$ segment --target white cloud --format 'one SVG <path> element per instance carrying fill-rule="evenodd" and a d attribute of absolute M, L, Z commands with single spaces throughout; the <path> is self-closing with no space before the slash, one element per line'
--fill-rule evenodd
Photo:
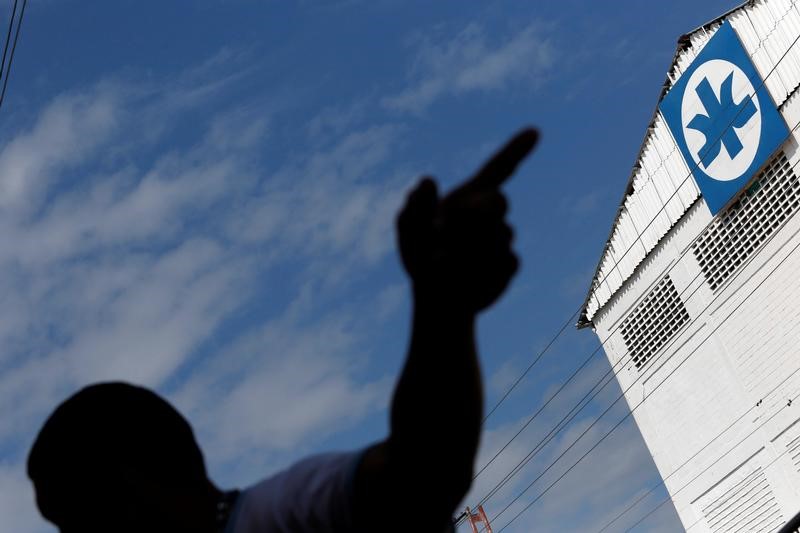
<path fill-rule="evenodd" d="M 389 109 L 419 113 L 441 96 L 474 91 L 492 91 L 502 89 L 513 83 L 522 83 L 535 88 L 542 80 L 554 62 L 554 50 L 539 24 L 535 22 L 496 42 L 491 39 L 484 28 L 476 23 L 471 23 L 450 39 L 444 42 L 421 41 L 409 87 L 394 95 L 384 98 L 383 103 Z"/>
<path fill-rule="evenodd" d="M 223 480 L 230 481 L 243 472 L 246 477 L 262 476 L 287 456 L 312 451 L 314 443 L 359 421 L 364 415 L 384 408 L 389 397 L 392 379 L 382 378 L 370 381 L 359 377 L 359 342 L 352 325 L 340 313 L 302 324 L 292 307 L 280 317 L 237 341 L 194 371 L 192 376 L 176 397 L 178 405 L 186 408 L 216 464 L 225 466 Z"/>
<path fill-rule="evenodd" d="M 393 315 L 401 306 L 407 297 L 408 291 L 408 287 L 406 283 L 401 284 L 396 284 L 387 286 L 378 293 L 376 300 L 376 314 L 378 318 L 385 319 Z"/>
<path fill-rule="evenodd" d="M 75 165 L 101 147 L 118 123 L 119 108 L 113 91 L 99 89 L 88 94 L 74 95 L 65 95 L 55 99 L 42 113 L 35 127 L 28 132 L 18 136 L 5 146 L 0 154 L 0 208 L 3 214 L 22 211 L 29 213 L 40 206 L 41 196 L 57 172 L 63 172 Z"/>
<path fill-rule="evenodd" d="M 508 359 L 488 377 L 486 381 L 487 389 L 490 405 L 494 406 L 497 400 L 503 396 L 515 383 L 524 369 L 519 365 L 515 359 Z"/>
<path fill-rule="evenodd" d="M 261 474 L 385 406 L 393 380 L 378 376 L 365 377 L 364 337 L 378 316 L 353 324 L 348 309 L 323 312 L 324 304 L 345 293 L 354 278 L 346 274 L 354 269 L 366 274 L 393 249 L 393 218 L 406 180 L 383 169 L 399 130 L 379 124 L 348 132 L 320 130 L 306 148 L 265 163 L 263 154 L 276 110 L 252 102 L 204 113 L 240 73 L 220 72 L 226 61 L 212 61 L 163 84 L 107 83 L 57 96 L 26 128 L 0 148 L 0 237 L 5 245 L 0 250 L 0 446 L 5 451 L 0 476 L 3 503 L 24 509 L 13 517 L 0 512 L 0 530 L 42 531 L 24 475 L 24 457 L 34 434 L 52 407 L 79 387 L 95 380 L 121 379 L 156 388 L 174 397 L 196 422 L 214 470 L 236 484 Z M 244 326 L 229 323 L 231 317 L 260 297 L 274 312 L 239 320 Z M 171 124 L 204 117 L 192 127 L 197 136 L 170 142 Z M 390 290 L 369 304 L 390 313 L 398 296 Z M 225 343 L 211 343 L 223 329 Z"/>
<path fill-rule="evenodd" d="M 32 487 L 25 476 L 24 471 L 14 464 L 0 462 L 0 518 L 0 522 L 3 526 L 4 531 L 12 531 L 16 533 L 31 533 L 42 531 L 41 522 L 32 503 L 34 496 Z"/>
<path fill-rule="evenodd" d="M 597 531 L 643 493 L 642 487 L 649 487 L 657 480 L 651 479 L 652 461 L 633 424 L 625 424 L 617 430 L 593 452 L 518 518 L 507 530 L 513 533 L 526 533 L 530 531 Z M 502 527 L 537 497 L 604 434 L 610 429 L 613 423 L 602 423 L 589 430 L 585 442 L 566 455 L 558 465 L 540 479 L 499 517 L 494 519 L 505 507 L 533 481 L 591 421 L 583 419 L 559 438 L 484 506 L 495 530 Z M 667 504 L 659 515 L 647 520 L 645 531 L 674 530 L 679 524 L 671 504 Z M 506 471 L 523 458 L 538 439 L 532 441 L 516 443 L 501 457 L 502 465 L 501 471 Z M 473 505 L 503 477 L 493 473 L 484 480 L 478 482 L 465 501 Z M 659 502 L 654 494 L 645 500 L 644 505 L 616 524 L 612 531 L 621 531 Z M 488 440 L 501 441 L 513 434 L 511 426 L 487 433 Z M 536 433 L 542 435 L 548 430 L 543 425 Z M 459 531 L 469 531 L 469 527 L 462 527 Z"/>
<path fill-rule="evenodd" d="M 60 96 L 44 110 L 29 131 L 20 134 L 0 150 L 0 160 L 9 166 L 8 175 L 23 174 L 26 185 L 2 213 L 0 229 L 5 244 L 0 255 L 0 294 L 8 304 L 0 310 L 0 443 L 25 447 L 37 425 L 58 400 L 82 384 L 99 379 L 126 379 L 154 386 L 162 384 L 211 333 L 244 293 L 240 282 L 252 275 L 248 256 L 232 255 L 207 232 L 190 227 L 189 220 L 224 196 L 243 166 L 235 163 L 235 153 L 219 161 L 200 158 L 198 150 L 163 155 L 148 170 L 140 171 L 125 164 L 105 170 L 100 149 L 114 132 L 104 127 L 96 130 L 84 126 L 93 111 L 80 108 L 87 101 L 103 102 L 101 116 L 128 117 L 112 122 L 132 139 L 147 137 L 151 131 L 137 119 L 138 91 L 103 83 L 85 92 Z M 59 125 L 45 134 L 52 154 L 46 165 L 29 162 L 40 157 L 36 151 L 19 149 L 53 124 Z M 83 148 L 75 150 L 74 132 L 83 134 Z M 94 169 L 84 175 L 71 175 L 75 166 Z M 144 108 L 164 105 L 160 99 Z"/>
<path fill-rule="evenodd" d="M 306 127 L 307 134 L 311 140 L 318 140 L 326 136 L 343 134 L 357 125 L 366 116 L 368 109 L 365 101 L 362 100 L 346 105 L 329 106 L 317 113 L 308 123 Z"/>
<path fill-rule="evenodd" d="M 530 531 L 597 531 L 657 481 L 652 475 L 654 468 L 652 460 L 632 420 L 628 419 L 603 442 L 506 530 L 515 533 L 526 533 Z M 623 400 L 618 402 L 613 410 L 585 434 L 548 472 L 544 472 L 590 425 L 596 416 L 616 399 L 621 391 L 615 382 L 598 394 L 596 400 L 546 446 L 534 455 L 484 506 L 489 518 L 493 519 L 539 476 L 531 488 L 491 524 L 495 530 L 502 527 L 560 476 L 613 427 L 628 410 Z M 473 506 L 503 480 L 507 473 L 512 472 L 608 369 L 608 364 L 601 355 L 536 418 L 477 479 L 463 504 Z M 513 422 L 492 428 L 484 433 L 476 466 L 482 467 L 512 438 L 527 420 L 527 416 Z M 647 521 L 645 530 L 674 530 L 679 524 L 673 507 L 669 502 L 662 510 Z M 658 497 L 665 497 L 663 492 L 656 492 L 616 525 L 613 531 L 620 531 L 657 503 Z M 533 405 L 540 405 L 555 392 L 551 387 Z M 470 531 L 464 525 L 460 531 Z"/>
<path fill-rule="evenodd" d="M 394 173 L 387 175 L 381 172 L 399 133 L 396 127 L 389 125 L 377 125 L 344 135 L 333 143 L 323 142 L 324 146 L 313 152 L 297 154 L 271 176 L 256 193 L 242 200 L 241 211 L 228 218 L 227 232 L 230 238 L 252 243 L 267 240 L 283 256 L 301 257 L 308 275 L 331 284 L 341 280 L 348 272 L 371 267 L 394 248 L 393 220 L 409 180 Z"/>

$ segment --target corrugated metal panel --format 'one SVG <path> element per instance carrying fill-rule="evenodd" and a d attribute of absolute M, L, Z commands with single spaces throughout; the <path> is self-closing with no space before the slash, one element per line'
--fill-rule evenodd
<path fill-rule="evenodd" d="M 595 279 L 596 284 L 585 312 L 589 319 L 603 306 L 633 273 L 638 265 L 688 209 L 699 194 L 694 182 L 686 179 L 689 171 L 667 129 L 667 125 L 660 116 L 656 116 L 643 147 L 638 167 L 632 178 L 633 191 L 625 198 L 606 251 Z"/>
<path fill-rule="evenodd" d="M 686 212 L 700 194 L 693 179 L 687 178 L 689 171 L 662 117 L 656 113 L 649 127 L 630 181 L 628 194 L 624 198 L 586 300 L 579 324 L 590 322 L 598 310 L 608 302 L 634 272 L 636 268 Z M 779 107 L 800 84 L 800 45 L 791 46 L 800 33 L 800 0 L 755 0 L 744 5 L 726 15 L 752 59 L 775 102 Z M 681 47 L 668 74 L 666 90 L 676 81 L 722 24 L 723 19 L 718 19 L 696 30 L 679 41 Z"/>
<path fill-rule="evenodd" d="M 697 30 L 690 35 L 688 41 L 688 45 L 678 55 L 669 73 L 670 86 L 675 83 L 682 74 L 694 60 L 699 52 L 713 35 L 721 24 L 721 21 L 715 23 L 709 28 L 704 27 Z"/>
<path fill-rule="evenodd" d="M 750 53 L 754 63 L 762 78 L 766 78 L 766 85 L 778 106 L 792 93 L 800 80 L 800 47 L 791 47 L 792 43 L 800 32 L 800 11 L 792 0 L 758 0 L 750 6 L 732 13 L 728 18 L 746 48 Z"/>

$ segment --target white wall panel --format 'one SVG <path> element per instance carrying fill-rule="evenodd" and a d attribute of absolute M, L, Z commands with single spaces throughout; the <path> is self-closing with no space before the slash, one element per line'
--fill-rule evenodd
<path fill-rule="evenodd" d="M 782 147 L 785 157 L 779 156 L 762 172 L 762 187 L 739 205 L 738 218 L 715 219 L 710 229 L 704 229 L 712 219 L 705 206 L 697 202 L 644 259 L 633 275 L 595 317 L 596 332 L 601 339 L 611 338 L 604 346 L 633 414 L 685 527 L 692 525 L 692 531 L 717 532 L 750 531 L 750 516 L 766 531 L 773 530 L 800 507 L 800 332 L 800 209 L 776 209 L 778 205 L 788 205 L 786 198 L 796 198 L 800 156 L 796 137 Z M 665 275 L 670 277 L 691 319 L 640 368 L 633 362 L 630 341 L 621 335 L 622 326 L 640 307 Z M 720 255 L 716 265 L 729 265 L 727 258 L 737 254 L 745 258 L 715 289 L 709 285 L 710 267 L 702 267 L 699 259 L 709 257 L 706 252 Z M 751 236 L 768 226 L 776 229 L 746 256 L 740 255 L 747 242 L 729 238 L 731 233 L 713 233 L 725 227 Z M 742 491 L 740 497 L 728 498 L 755 474 L 760 492 Z M 715 504 L 722 501 L 730 501 L 726 514 L 718 513 Z M 770 225 L 779 212 L 788 214 L 781 226 Z M 705 235 L 682 254 L 701 231 Z M 765 177 L 771 168 L 782 170 Z"/>
<path fill-rule="evenodd" d="M 649 127 L 630 182 L 633 191 L 625 198 L 594 278 L 584 311 L 584 318 L 591 321 L 597 311 L 609 301 L 631 276 L 644 259 L 698 198 L 700 193 L 662 117 L 657 113 Z M 756 0 L 731 13 L 727 17 L 749 54 L 776 104 L 781 106 L 800 84 L 800 7 L 797 0 Z M 673 84 L 691 63 L 723 22 L 717 21 L 693 32 L 677 55 L 668 77 Z M 790 129 L 796 125 L 789 122 Z"/>
<path fill-rule="evenodd" d="M 604 347 L 630 407 L 654 459 L 684 526 L 695 532 L 772 531 L 800 507 L 800 259 L 800 180 L 800 128 L 760 174 L 758 187 L 724 217 L 713 219 L 704 203 L 695 201 L 700 194 L 662 119 L 657 115 L 650 128 L 594 283 L 584 316 L 591 318 L 599 339 L 609 338 Z M 727 15 L 764 77 L 785 53 L 786 57 L 766 85 L 791 129 L 800 121 L 800 42 L 789 48 L 800 34 L 800 12 L 792 0 L 757 0 Z M 637 366 L 632 358 L 631 337 L 622 335 L 626 323 L 667 274 L 691 319 L 676 329 L 671 340 L 649 356 L 648 363 Z M 693 33 L 672 70 L 680 74 L 719 26 L 718 21 Z"/>
<path fill-rule="evenodd" d="M 587 315 L 590 319 L 598 309 L 607 302 L 633 273 L 638 265 L 688 209 L 699 194 L 692 180 L 688 178 L 689 170 L 679 153 L 663 119 L 659 115 L 654 121 L 644 144 L 638 168 L 632 178 L 633 192 L 625 199 L 595 280 L 595 286 L 587 308 Z"/>

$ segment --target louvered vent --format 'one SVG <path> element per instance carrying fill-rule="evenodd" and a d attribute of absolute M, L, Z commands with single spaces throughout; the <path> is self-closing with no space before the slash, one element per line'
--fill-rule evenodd
<path fill-rule="evenodd" d="M 715 290 L 755 251 L 784 220 L 795 213 L 800 205 L 800 185 L 798 178 L 784 153 L 780 153 L 763 171 L 751 187 L 715 221 L 706 229 L 704 233 L 693 245 L 693 250 L 708 283 Z"/>
<path fill-rule="evenodd" d="M 670 278 L 666 276 L 623 322 L 621 329 L 628 351 L 636 368 L 640 369 L 681 327 L 689 321 L 689 315 L 675 287 Z"/>
<path fill-rule="evenodd" d="M 800 435 L 793 440 L 787 444 L 788 454 L 789 454 L 794 465 L 796 470 L 800 473 Z"/>
<path fill-rule="evenodd" d="M 762 470 L 759 468 L 737 483 L 702 510 L 712 533 L 769 532 L 777 530 L 784 522 L 781 512 L 765 476 Z"/>

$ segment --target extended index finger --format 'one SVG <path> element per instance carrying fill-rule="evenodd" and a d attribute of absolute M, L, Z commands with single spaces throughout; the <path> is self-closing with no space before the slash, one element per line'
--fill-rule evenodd
<path fill-rule="evenodd" d="M 519 132 L 482 167 L 466 185 L 470 187 L 487 188 L 496 188 L 503 184 L 514 172 L 520 163 L 531 151 L 537 143 L 539 134 L 535 128 L 526 128 Z"/>

